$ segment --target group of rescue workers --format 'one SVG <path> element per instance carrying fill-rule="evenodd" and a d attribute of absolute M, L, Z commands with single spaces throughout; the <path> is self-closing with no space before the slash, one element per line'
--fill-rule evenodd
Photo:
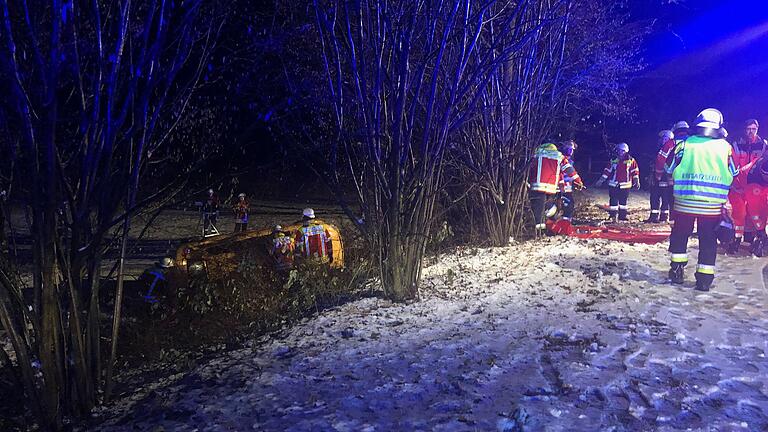
<path fill-rule="evenodd" d="M 331 237 L 326 226 L 315 218 L 315 211 L 311 208 L 307 208 L 303 210 L 302 226 L 294 233 L 288 232 L 278 225 L 273 228 L 268 251 L 273 260 L 275 268 L 279 271 L 285 271 L 293 267 L 296 257 L 312 259 L 324 262 L 330 261 L 332 257 Z M 202 209 L 206 232 L 215 227 L 220 205 L 220 201 L 213 189 L 208 189 L 207 193 L 202 202 Z M 244 193 L 240 193 L 237 200 L 232 207 L 235 217 L 235 233 L 247 231 L 250 209 L 250 205 Z"/>
<path fill-rule="evenodd" d="M 333 251 L 331 235 L 326 225 L 316 219 L 314 210 L 306 207 L 303 211 L 302 225 L 293 233 L 284 230 L 280 225 L 276 225 L 273 229 L 268 251 L 273 260 L 276 271 L 288 271 L 293 267 L 296 259 L 308 259 L 318 262 L 330 262 L 333 258 Z"/>
<path fill-rule="evenodd" d="M 745 134 L 728 142 L 721 111 L 709 107 L 698 114 L 693 129 L 684 121 L 676 122 L 671 130 L 663 130 L 659 133 L 660 147 L 652 164 L 650 180 L 650 196 L 651 212 L 646 223 L 673 222 L 669 248 L 671 255 L 669 278 L 672 283 L 684 284 L 684 269 L 688 262 L 687 243 L 695 228 L 699 241 L 699 253 L 695 274 L 696 290 L 708 291 L 714 279 L 718 240 L 728 253 L 738 253 L 742 241 L 751 243 L 751 253 L 760 257 L 768 255 L 768 236 L 765 229 L 768 216 L 768 167 L 767 142 L 758 135 L 759 122 L 753 118 L 745 122 Z M 558 223 L 560 232 L 569 230 L 574 206 L 573 190 L 585 188 L 583 181 L 573 166 L 572 159 L 576 144 L 571 139 L 560 144 L 544 143 L 535 150 L 529 173 L 529 197 L 537 235 L 548 229 L 547 219 L 554 216 L 556 197 L 562 202 L 562 218 Z M 616 156 L 609 162 L 595 186 L 600 186 L 607 181 L 609 189 L 609 222 L 628 220 L 627 199 L 631 188 L 640 189 L 640 174 L 637 162 L 630 154 L 626 142 L 615 146 Z"/>

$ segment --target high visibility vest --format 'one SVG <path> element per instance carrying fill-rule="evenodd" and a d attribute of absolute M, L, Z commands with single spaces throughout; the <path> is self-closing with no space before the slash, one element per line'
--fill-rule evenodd
<path fill-rule="evenodd" d="M 726 140 L 697 136 L 692 136 L 680 145 L 678 150 L 683 152 L 680 162 L 673 171 L 674 187 L 674 209 L 680 212 L 697 215 L 714 216 L 719 215 L 723 204 L 727 201 L 728 193 L 734 177 L 731 158 L 732 152 L 730 144 Z"/>
<path fill-rule="evenodd" d="M 538 147 L 535 153 L 530 167 L 529 180 L 531 191 L 543 192 L 547 194 L 553 194 L 557 193 L 561 182 L 561 175 L 563 171 L 570 172 L 573 170 L 569 163 L 563 159 L 564 157 L 554 144 L 545 144 Z"/>
<path fill-rule="evenodd" d="M 313 220 L 308 226 L 301 226 L 300 231 L 299 238 L 297 239 L 304 256 L 308 258 L 317 258 L 323 260 L 328 259 L 330 251 L 328 249 L 329 236 L 327 232 L 326 228 L 323 224 Z"/>

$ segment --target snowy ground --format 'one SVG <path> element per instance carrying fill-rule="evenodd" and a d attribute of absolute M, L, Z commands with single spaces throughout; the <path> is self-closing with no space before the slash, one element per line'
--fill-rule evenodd
<path fill-rule="evenodd" d="M 762 268 L 765 261 L 746 257 L 718 257 L 719 274 L 710 294 L 693 291 L 693 268 L 688 268 L 688 283 L 681 287 L 665 283 L 667 263 L 666 243 L 648 246 L 566 238 L 549 238 L 503 248 L 467 249 L 435 258 L 425 269 L 421 301 L 405 305 L 377 299 L 360 300 L 323 313 L 279 334 L 253 341 L 249 347 L 222 355 L 182 376 L 153 384 L 152 390 L 127 397 L 101 413 L 99 430 L 180 430 L 359 431 L 424 430 L 469 431 L 566 430 L 768 430 L 768 360 L 764 357 L 768 340 L 768 316 Z"/>

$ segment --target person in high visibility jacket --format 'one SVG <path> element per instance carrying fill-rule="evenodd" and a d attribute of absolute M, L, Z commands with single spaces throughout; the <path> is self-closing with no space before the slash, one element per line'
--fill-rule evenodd
<path fill-rule="evenodd" d="M 697 290 L 708 291 L 714 279 L 717 250 L 717 229 L 720 224 L 729 189 L 738 170 L 733 162 L 731 145 L 722 138 L 723 117 L 720 111 L 712 108 L 704 109 L 697 117 L 695 133 L 676 146 L 673 157 L 666 169 L 672 175 L 674 182 L 673 226 L 670 238 L 669 250 L 671 254 L 669 277 L 672 283 L 679 284 L 684 283 L 684 269 L 688 262 L 687 251 L 687 243 L 696 222 L 699 241 L 698 261 L 695 276 Z"/>
<path fill-rule="evenodd" d="M 535 150 L 529 173 L 529 198 L 533 216 L 535 230 L 539 233 L 546 231 L 545 214 L 544 209 L 547 199 L 558 192 L 564 175 L 573 178 L 575 171 L 568 160 L 557 148 L 555 144 L 549 142 L 541 145 Z"/>
<path fill-rule="evenodd" d="M 575 168 L 572 160 L 574 152 L 578 147 L 574 140 L 567 140 L 561 144 L 560 149 L 566 163 L 561 165 L 562 171 L 562 178 L 561 187 L 563 206 L 562 220 L 569 222 L 572 218 L 575 205 L 575 201 L 573 193 L 574 189 L 579 190 L 583 189 L 584 185 L 582 180 Z M 568 167 L 571 167 L 573 171 L 570 175 L 567 171 Z"/>
<path fill-rule="evenodd" d="M 640 188 L 639 169 L 637 162 L 630 154 L 628 144 L 624 143 L 618 143 L 615 149 L 617 156 L 610 161 L 604 170 L 602 175 L 595 184 L 599 188 L 607 179 L 609 188 L 609 219 L 612 223 L 620 220 L 624 221 L 628 220 L 628 208 L 627 203 L 630 190 L 633 186 L 636 190 Z"/>
<path fill-rule="evenodd" d="M 768 239 L 766 235 L 766 221 L 768 217 L 768 160 L 764 156 L 747 164 L 740 169 L 740 175 L 735 178 L 729 196 L 729 200 L 736 190 L 744 206 L 737 208 L 732 208 L 731 216 L 735 225 L 739 224 L 743 227 L 747 219 L 756 232 L 751 242 L 751 252 L 756 256 L 760 257 L 764 256 L 768 250 Z M 742 239 L 735 234 L 727 249 L 728 253 L 737 253 Z"/>
<path fill-rule="evenodd" d="M 303 220 L 302 225 L 297 231 L 294 240 L 297 253 L 297 257 L 313 259 L 323 262 L 331 261 L 333 253 L 331 236 L 329 231 L 321 221 L 316 220 L 314 210 L 310 208 L 303 209 Z"/>

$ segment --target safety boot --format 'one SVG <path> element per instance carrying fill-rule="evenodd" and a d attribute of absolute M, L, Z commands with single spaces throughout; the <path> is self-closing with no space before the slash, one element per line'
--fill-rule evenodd
<path fill-rule="evenodd" d="M 714 279 L 714 275 L 696 272 L 695 275 L 696 281 L 695 290 L 704 292 L 709 291 Z"/>
<path fill-rule="evenodd" d="M 651 212 L 650 216 L 643 222 L 646 223 L 658 223 L 660 218 L 658 213 Z"/>
<path fill-rule="evenodd" d="M 618 214 L 618 220 L 623 221 L 628 221 L 627 210 L 625 209 L 619 209 Z"/>
<path fill-rule="evenodd" d="M 726 249 L 726 253 L 729 254 L 737 254 L 739 253 L 740 245 L 742 241 L 742 237 L 735 237 L 728 245 Z"/>
<path fill-rule="evenodd" d="M 612 223 L 618 223 L 618 217 L 616 213 L 611 213 L 613 214 L 609 214 L 609 216 L 607 222 Z"/>
<path fill-rule="evenodd" d="M 658 219 L 659 219 L 659 222 L 664 223 L 668 222 L 669 218 L 669 213 L 665 211 L 661 211 L 661 212 Z"/>
<path fill-rule="evenodd" d="M 768 251 L 765 250 L 768 248 L 768 239 L 764 233 L 760 233 L 756 235 L 751 245 L 751 251 L 754 256 L 759 257 L 764 257 Z"/>
<path fill-rule="evenodd" d="M 684 284 L 684 271 L 685 263 L 677 263 L 673 262 L 670 269 L 668 274 L 670 279 L 671 283 L 676 284 Z"/>
<path fill-rule="evenodd" d="M 754 241 L 755 235 L 756 233 L 753 231 L 745 231 L 743 235 L 743 241 L 747 243 L 751 243 Z"/>

